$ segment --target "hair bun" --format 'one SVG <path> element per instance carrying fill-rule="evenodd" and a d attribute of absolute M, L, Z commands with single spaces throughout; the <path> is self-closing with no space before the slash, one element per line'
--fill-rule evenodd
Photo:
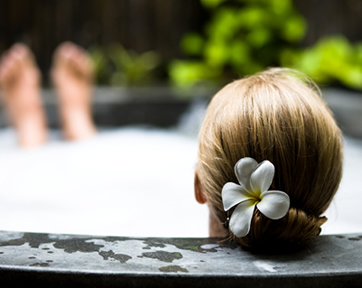
<path fill-rule="evenodd" d="M 317 237 L 321 231 L 321 225 L 327 221 L 327 217 L 321 217 L 309 214 L 300 209 L 294 208 L 290 208 L 286 216 L 278 220 L 272 220 L 266 217 L 256 208 L 253 217 L 249 234 L 245 237 L 239 238 L 234 235 L 229 231 L 232 239 L 245 248 L 256 249 L 270 252 L 281 251 L 287 251 L 296 249 L 302 247 L 310 241 Z"/>

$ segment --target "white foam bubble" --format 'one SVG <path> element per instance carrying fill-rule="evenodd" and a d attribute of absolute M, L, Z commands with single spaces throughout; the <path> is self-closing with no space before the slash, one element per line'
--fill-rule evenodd
<path fill-rule="evenodd" d="M 36 232 L 134 236 L 185 237 L 207 237 L 208 218 L 207 207 L 196 203 L 193 194 L 193 179 L 197 150 L 197 140 L 195 136 L 186 135 L 174 130 L 163 130 L 128 127 L 109 131 L 102 131 L 91 140 L 71 143 L 63 141 L 54 132 L 51 142 L 37 149 L 25 151 L 16 147 L 15 134 L 11 129 L 0 129 L 0 209 L 0 230 Z M 323 227 L 323 234 L 362 232 L 362 210 L 359 205 L 362 201 L 362 173 L 358 165 L 362 158 L 362 141 L 345 138 L 345 170 L 340 189 L 326 215 L 330 219 Z"/>
<path fill-rule="evenodd" d="M 207 236 L 207 207 L 196 202 L 193 196 L 193 181 L 194 165 L 196 161 L 197 143 L 196 139 L 187 137 L 174 132 L 133 128 L 125 128 L 100 133 L 91 140 L 71 143 L 58 140 L 54 140 L 41 148 L 29 151 L 21 150 L 10 144 L 14 142 L 14 134 L 9 131 L 2 131 L 0 139 L 9 144 L 6 149 L 3 144 L 0 153 L 1 194 L 0 199 L 0 219 L 7 219 L 0 224 L 0 229 L 4 230 L 40 232 L 135 236 L 169 236 L 178 237 L 187 236 L 202 237 Z"/>

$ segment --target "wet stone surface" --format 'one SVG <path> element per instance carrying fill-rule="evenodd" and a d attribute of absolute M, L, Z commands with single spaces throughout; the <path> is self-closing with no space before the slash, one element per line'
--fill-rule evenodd
<path fill-rule="evenodd" d="M 174 281 L 172 277 L 181 277 L 183 282 L 192 279 L 203 279 L 202 283 L 216 284 L 219 280 L 228 281 L 244 279 L 245 286 L 250 279 L 261 284 L 265 281 L 283 281 L 276 284 L 286 283 L 291 279 L 316 279 L 331 280 L 328 285 L 340 283 L 333 278 L 348 280 L 351 287 L 362 279 L 362 234 L 356 234 L 321 236 L 311 245 L 300 251 L 289 254 L 257 254 L 246 251 L 238 247 L 221 246 L 218 239 L 201 238 L 132 238 L 43 234 L 0 231 L 0 278 L 11 282 L 19 276 L 43 273 L 55 273 L 56 277 L 44 279 L 54 279 L 79 273 L 83 275 L 105 275 L 117 283 L 125 283 L 126 279 L 151 287 L 150 277 L 159 284 L 163 281 Z M 16 278 L 9 278 L 14 273 L 18 273 Z"/>
<path fill-rule="evenodd" d="M 157 252 L 152 252 L 142 253 L 142 256 L 139 256 L 140 258 L 145 257 L 156 259 L 157 259 L 164 262 L 171 262 L 176 259 L 181 259 L 182 257 L 182 256 L 179 252 L 175 252 L 171 253 L 172 252 L 159 251 L 155 251 Z"/>

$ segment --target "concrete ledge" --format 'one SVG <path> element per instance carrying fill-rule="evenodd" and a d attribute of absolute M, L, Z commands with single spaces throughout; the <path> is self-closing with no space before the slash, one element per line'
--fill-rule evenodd
<path fill-rule="evenodd" d="M 93 117 L 97 126 L 114 127 L 128 125 L 148 125 L 165 128 L 173 127 L 177 125 L 181 116 L 185 114 L 193 103 L 198 100 L 207 103 L 212 96 L 217 92 L 218 88 L 202 87 L 187 91 L 180 91 L 166 86 L 154 87 L 145 87 L 119 88 L 96 86 L 94 92 L 93 103 Z M 362 139 L 362 93 L 339 89 L 326 88 L 322 91 L 324 97 L 334 114 L 340 127 L 346 135 Z M 47 113 L 48 126 L 52 128 L 59 128 L 60 124 L 58 112 L 57 98 L 53 89 L 43 89 L 42 93 L 44 105 Z M 0 102 L 0 128 L 8 125 L 3 108 Z"/>
<path fill-rule="evenodd" d="M 339 126 L 346 135 L 357 138 L 362 138 L 362 92 L 355 92 L 338 89 L 323 89 L 323 95 L 330 108 L 334 114 Z"/>
<path fill-rule="evenodd" d="M 132 238 L 28 233 L 0 231 L 0 271 L 1 287 L 11 287 L 35 285 L 39 287 L 254 287 L 362 287 L 362 233 L 358 234 L 321 236 L 311 245 L 293 254 L 275 255 L 254 254 L 235 247 L 223 247 L 218 244 L 218 239 L 182 238 Z"/>
<path fill-rule="evenodd" d="M 105 87 L 95 87 L 92 104 L 93 108 L 93 118 L 97 126 L 108 127 L 113 127 L 129 125 L 148 125 L 165 128 L 171 127 L 176 125 L 181 115 L 185 114 L 191 103 L 189 99 L 175 97 L 172 92 L 168 87 L 123 88 Z M 53 128 L 58 128 L 60 124 L 58 112 L 57 98 L 54 89 L 43 89 L 43 99 L 47 113 L 48 125 Z"/>
<path fill-rule="evenodd" d="M 188 112 L 191 106 L 196 100 L 202 101 L 206 104 L 219 89 L 215 87 L 196 88 L 188 91 L 178 91 L 166 86 L 159 87 L 122 88 L 102 87 L 96 87 L 94 92 L 93 103 L 93 114 L 95 122 L 100 126 L 112 126 L 146 124 L 154 126 L 167 128 L 177 125 L 181 116 Z M 334 114 L 339 126 L 346 135 L 357 138 L 362 138 L 362 93 L 360 92 L 331 88 L 327 88 L 322 90 L 323 97 Z M 44 100 L 48 113 L 49 125 L 52 127 L 59 127 L 59 122 L 56 111 L 57 107 L 55 102 L 56 96 L 53 90 L 44 90 Z"/>
<path fill-rule="evenodd" d="M 186 113 L 194 101 L 198 99 L 208 99 L 215 93 L 216 89 L 200 88 L 189 91 L 178 91 L 166 86 L 154 87 L 131 87 L 122 88 L 97 86 L 94 90 L 92 101 L 93 114 L 93 118 L 97 126 L 106 127 L 113 127 L 129 125 L 147 125 L 165 128 L 173 127 L 177 125 L 181 116 Z M 46 88 L 42 90 L 42 99 L 47 116 L 47 123 L 50 128 L 59 128 L 61 124 L 58 109 L 57 96 L 54 89 Z M 0 127 L 4 127 L 9 125 L 4 108 L 0 102 Z"/>

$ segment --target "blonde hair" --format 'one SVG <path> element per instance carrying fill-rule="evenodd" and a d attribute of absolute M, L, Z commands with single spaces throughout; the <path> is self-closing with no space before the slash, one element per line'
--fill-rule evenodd
<path fill-rule="evenodd" d="M 317 86 L 304 75 L 294 70 L 282 68 L 273 68 L 255 75 L 233 82 L 227 85 L 214 96 L 208 108 L 199 136 L 199 149 L 197 169 L 202 189 L 210 207 L 222 226 L 227 219 L 227 214 L 223 208 L 221 196 L 222 187 L 228 182 L 238 183 L 234 171 L 234 166 L 238 160 L 244 157 L 251 157 L 258 161 L 268 160 L 275 165 L 275 176 L 270 189 L 285 191 L 290 197 L 291 205 L 288 214 L 280 220 L 269 220 L 255 208 L 249 234 L 241 239 L 228 230 L 230 237 L 244 247 L 259 248 L 297 243 L 302 244 L 320 235 L 320 227 L 327 219 L 320 215 L 326 210 L 337 190 L 342 176 L 343 151 L 342 144 L 342 135 L 330 111 L 321 98 Z"/>

